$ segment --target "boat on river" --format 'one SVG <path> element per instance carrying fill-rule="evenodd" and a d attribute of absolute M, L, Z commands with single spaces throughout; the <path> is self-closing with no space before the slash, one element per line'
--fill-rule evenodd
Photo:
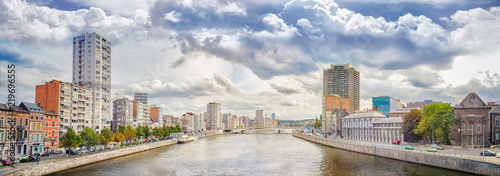
<path fill-rule="evenodd" d="M 180 137 L 177 141 L 179 143 L 185 143 L 194 141 L 198 139 L 197 137 L 184 135 L 185 136 Z"/>

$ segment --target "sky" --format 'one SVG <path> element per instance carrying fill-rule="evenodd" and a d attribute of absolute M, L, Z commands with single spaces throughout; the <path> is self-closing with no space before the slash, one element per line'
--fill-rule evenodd
<path fill-rule="evenodd" d="M 208 102 L 219 102 L 223 113 L 230 113 L 254 118 L 256 109 L 263 109 L 265 114 L 276 113 L 277 118 L 294 120 L 318 117 L 321 113 L 322 71 L 331 65 L 351 63 L 360 73 L 361 109 L 371 108 L 371 97 L 384 95 L 400 99 L 405 103 L 430 99 L 457 104 L 470 92 L 475 92 L 485 101 L 500 101 L 500 1 L 494 0 L 403 0 L 309 0 L 238 1 L 226 0 L 139 0 L 89 1 L 71 0 L 1 0 L 0 8 L 0 102 L 5 103 L 7 99 L 7 65 L 16 64 L 16 102 L 35 102 L 35 86 L 54 79 L 72 82 L 72 37 L 80 34 L 96 32 L 110 40 L 112 48 L 111 63 L 112 94 L 133 99 L 133 92 L 148 92 L 149 103 L 164 107 L 164 114 L 179 116 L 187 112 L 203 113 Z"/>

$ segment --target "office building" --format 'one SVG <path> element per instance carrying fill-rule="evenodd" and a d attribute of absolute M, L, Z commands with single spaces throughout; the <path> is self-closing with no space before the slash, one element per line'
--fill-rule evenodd
<path fill-rule="evenodd" d="M 93 94 L 93 102 L 92 107 L 93 115 L 91 123 L 93 128 L 98 132 L 102 129 L 111 125 L 111 45 L 110 41 L 96 33 L 87 33 L 73 37 L 73 82 L 84 87 L 92 88 Z"/>
<path fill-rule="evenodd" d="M 147 101 L 147 93 L 134 93 L 134 100 L 142 103 L 143 104 L 148 104 Z"/>
<path fill-rule="evenodd" d="M 376 111 L 380 111 L 383 112 L 383 115 L 388 116 L 390 111 L 395 111 L 396 109 L 400 109 L 402 108 L 402 104 L 400 100 L 387 96 L 381 96 L 377 97 L 372 97 L 372 109 Z"/>
<path fill-rule="evenodd" d="M 53 80 L 41 85 L 37 85 L 36 88 L 35 102 L 41 106 L 45 111 L 55 111 L 58 115 L 58 133 L 60 134 L 55 136 L 61 136 L 67 132 L 67 128 L 71 127 L 77 134 L 80 134 L 84 127 L 92 127 L 92 109 L 93 100 L 92 96 L 93 92 L 92 89 L 69 83 L 55 80 Z"/>
<path fill-rule="evenodd" d="M 351 64 L 339 65 L 334 65 L 332 64 L 330 68 L 323 71 L 323 95 L 328 95 L 335 94 L 341 97 L 349 99 L 349 112 L 351 113 L 355 111 L 359 110 L 360 104 L 360 81 L 359 72 L 354 69 Z"/>

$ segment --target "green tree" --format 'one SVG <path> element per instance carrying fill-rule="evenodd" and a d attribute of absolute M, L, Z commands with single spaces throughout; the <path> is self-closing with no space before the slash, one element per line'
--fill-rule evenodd
<path fill-rule="evenodd" d="M 182 131 L 179 125 L 176 125 L 174 131 L 177 133 L 182 132 Z"/>
<path fill-rule="evenodd" d="M 163 128 L 164 134 L 164 136 L 168 137 L 169 135 L 170 137 L 171 129 L 169 126 L 164 126 Z"/>
<path fill-rule="evenodd" d="M 82 140 L 82 145 L 84 145 L 88 148 L 91 146 L 97 146 L 95 145 L 99 144 L 99 134 L 95 132 L 92 128 L 88 127 L 85 127 L 80 134 L 80 136 Z"/>
<path fill-rule="evenodd" d="M 60 137 L 60 143 L 59 148 L 65 148 L 67 152 L 69 149 L 77 147 L 83 142 L 81 137 L 77 135 L 71 127 L 69 127 L 64 135 L 65 136 Z"/>
<path fill-rule="evenodd" d="M 126 127 L 123 125 L 118 125 L 118 129 L 117 132 L 119 132 L 123 134 L 126 130 Z"/>
<path fill-rule="evenodd" d="M 139 139 L 145 136 L 143 129 L 144 128 L 140 125 L 138 125 L 138 127 L 136 129 L 136 135 Z"/>
<path fill-rule="evenodd" d="M 451 107 L 449 103 L 433 103 L 424 107 L 422 115 L 422 119 L 420 123 L 415 131 L 415 134 L 425 137 L 428 137 L 436 143 L 438 137 L 443 141 L 441 143 L 450 144 L 449 134 L 451 126 L 456 122 L 454 116 L 453 108 Z"/>
<path fill-rule="evenodd" d="M 120 146 L 121 142 L 123 142 L 125 140 L 125 136 L 120 132 L 116 132 L 118 133 L 115 133 L 113 137 L 115 142 L 119 143 L 118 144 L 117 146 Z"/>
<path fill-rule="evenodd" d="M 108 128 L 105 128 L 101 130 L 101 134 L 100 139 L 103 144 L 105 144 L 106 148 L 108 145 L 108 144 L 114 140 L 114 136 L 112 131 Z"/>
<path fill-rule="evenodd" d="M 159 138 L 163 137 L 164 133 L 162 127 L 157 127 L 159 128 L 154 128 L 153 131 L 153 135 L 158 138 Z"/>
<path fill-rule="evenodd" d="M 134 129 L 129 125 L 128 125 L 124 133 L 125 139 L 125 141 L 126 139 L 129 143 L 131 139 L 132 140 L 136 138 L 136 133 Z"/>
<path fill-rule="evenodd" d="M 147 125 L 142 128 L 142 129 L 145 137 L 148 138 L 150 138 L 148 137 L 152 134 L 148 125 Z"/>
<path fill-rule="evenodd" d="M 321 120 L 320 122 L 316 116 L 315 124 L 314 122 L 314 128 L 318 129 L 321 128 L 322 124 L 321 125 Z"/>
<path fill-rule="evenodd" d="M 420 136 L 415 134 L 414 132 L 419 124 L 421 119 L 422 119 L 422 110 L 418 109 L 412 109 L 410 112 L 402 117 L 403 121 L 401 133 L 405 135 L 403 136 L 410 142 L 417 142 L 420 140 Z"/>

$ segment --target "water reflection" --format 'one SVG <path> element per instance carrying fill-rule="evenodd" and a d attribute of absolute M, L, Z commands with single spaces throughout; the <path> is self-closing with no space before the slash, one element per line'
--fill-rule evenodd
<path fill-rule="evenodd" d="M 105 161 L 53 174 L 51 175 L 75 175 L 79 176 L 96 175 L 115 175 L 119 176 L 126 175 L 468 175 L 463 173 L 383 158 L 345 151 L 313 143 L 294 137 L 289 134 L 276 134 L 276 131 L 267 131 L 263 132 L 249 132 L 242 134 L 221 135 L 207 138 L 203 138 L 191 143 L 175 145 Z"/>

